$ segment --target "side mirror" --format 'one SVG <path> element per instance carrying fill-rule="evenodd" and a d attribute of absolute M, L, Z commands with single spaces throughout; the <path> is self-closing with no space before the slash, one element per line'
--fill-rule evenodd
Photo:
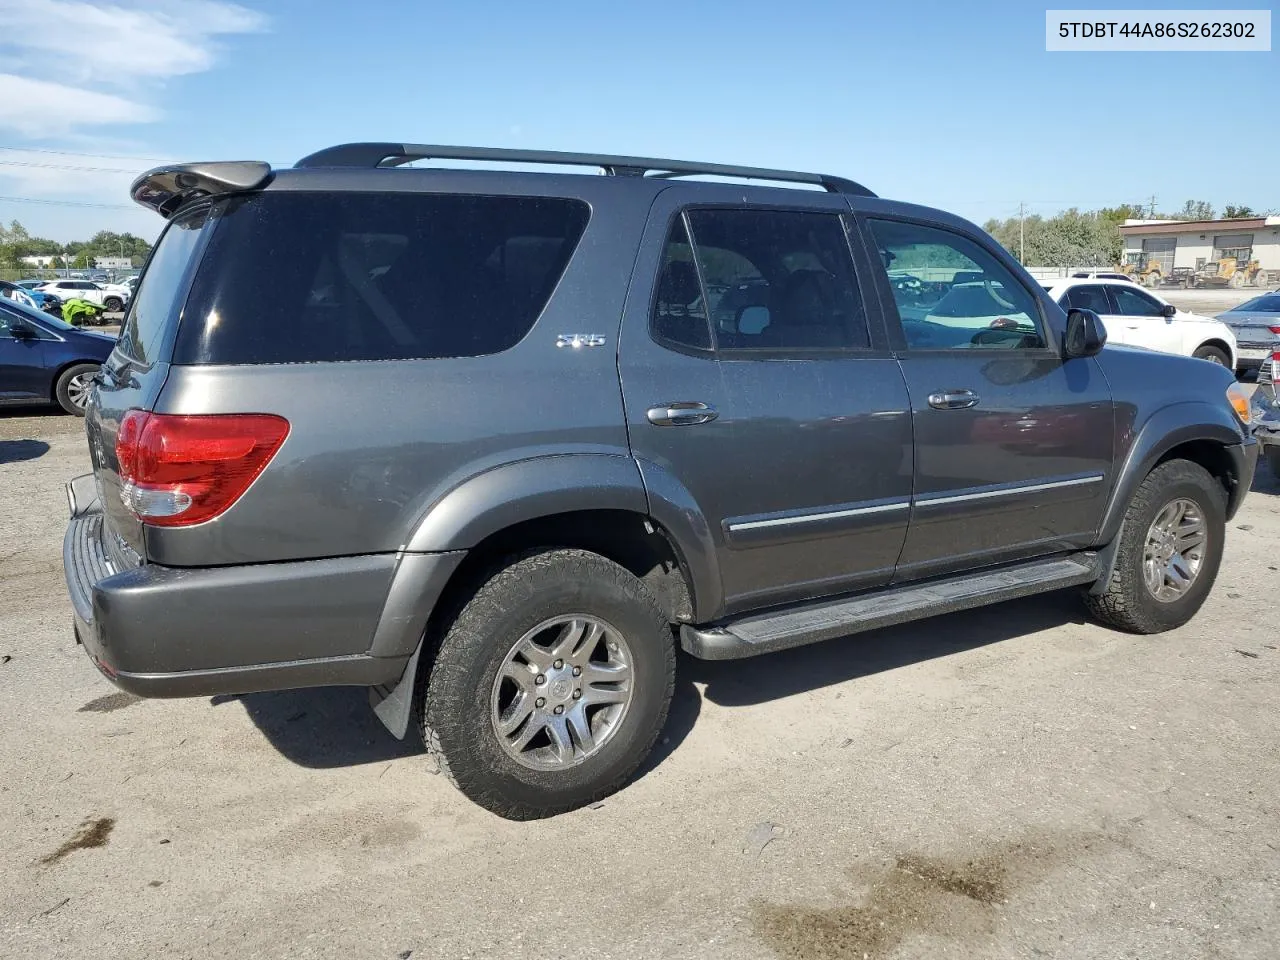
<path fill-rule="evenodd" d="M 1098 315 L 1092 310 L 1073 308 L 1068 311 L 1067 326 L 1063 344 L 1065 357 L 1070 358 L 1080 358 L 1093 356 L 1099 353 L 1105 344 L 1107 337 L 1105 329 Z"/>
<path fill-rule="evenodd" d="M 1171 319 L 1175 317 L 1178 311 L 1176 307 L 1172 304 L 1165 304 L 1162 309 L 1162 315 L 1166 318 Z"/>
<path fill-rule="evenodd" d="M 13 319 L 9 325 L 9 330 L 14 338 L 20 340 L 26 340 L 35 338 L 36 334 L 34 330 L 26 321 L 19 319 Z"/>

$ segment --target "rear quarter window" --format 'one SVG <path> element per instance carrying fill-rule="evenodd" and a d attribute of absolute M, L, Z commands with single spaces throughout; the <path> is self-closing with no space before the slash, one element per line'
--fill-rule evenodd
<path fill-rule="evenodd" d="M 527 334 L 548 301 L 585 228 L 590 208 L 578 199 L 390 193 L 267 193 L 233 199 L 217 213 L 217 224 L 192 285 L 174 355 L 175 363 L 234 364 L 460 357 L 492 354 L 511 348 Z"/>
<path fill-rule="evenodd" d="M 123 324 L 119 341 L 119 350 L 146 365 L 155 361 L 166 330 L 178 321 L 181 304 L 180 299 L 192 261 L 210 217 L 209 207 L 205 207 L 181 216 L 167 227 L 148 262 Z"/>

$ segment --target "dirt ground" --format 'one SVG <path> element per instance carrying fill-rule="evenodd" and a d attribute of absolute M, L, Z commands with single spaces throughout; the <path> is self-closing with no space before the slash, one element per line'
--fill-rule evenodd
<path fill-rule="evenodd" d="M 929 958 L 1258 958 L 1280 956 L 1280 743 L 1275 696 L 1280 676 L 1280 484 L 1264 469 L 1229 532 L 1225 563 L 1207 607 L 1187 628 L 1149 639 L 1120 635 L 1086 622 L 1073 595 L 1052 595 L 734 664 L 682 661 L 676 704 L 657 755 L 634 783 L 596 808 L 537 823 L 509 824 L 464 801 L 416 744 L 395 742 L 370 716 L 363 691 L 335 689 L 184 701 L 140 701 L 112 689 L 74 644 L 59 555 L 66 510 L 62 482 L 88 468 L 81 422 L 58 414 L 0 415 L 0 958 L 485 958 Z"/>

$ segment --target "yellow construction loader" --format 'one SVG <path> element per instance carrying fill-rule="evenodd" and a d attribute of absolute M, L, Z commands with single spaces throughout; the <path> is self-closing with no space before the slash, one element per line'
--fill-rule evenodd
<path fill-rule="evenodd" d="M 1149 260 L 1144 263 L 1136 261 L 1118 265 L 1117 270 L 1147 287 L 1157 287 L 1163 279 L 1160 263 L 1155 260 Z"/>

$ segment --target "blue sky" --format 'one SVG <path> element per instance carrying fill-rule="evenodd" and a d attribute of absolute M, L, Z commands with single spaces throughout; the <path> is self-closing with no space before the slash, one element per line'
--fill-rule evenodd
<path fill-rule="evenodd" d="M 131 175 L 163 159 L 265 159 L 284 166 L 322 145 L 365 139 L 617 152 L 819 170 L 856 178 L 880 194 L 940 206 L 975 220 L 1015 214 L 1021 200 L 1034 213 L 1155 198 L 1159 207 L 1175 210 L 1188 198 L 1280 209 L 1280 124 L 1274 117 L 1280 89 L 1280 53 L 1046 53 L 1043 5 L 1021 3 L 692 2 L 665 6 L 546 0 L 540 3 L 265 0 L 0 0 L 0 199 L 0 210 L 0 218 L 65 241 L 108 227 L 154 235 L 161 222 L 127 203 Z"/>

